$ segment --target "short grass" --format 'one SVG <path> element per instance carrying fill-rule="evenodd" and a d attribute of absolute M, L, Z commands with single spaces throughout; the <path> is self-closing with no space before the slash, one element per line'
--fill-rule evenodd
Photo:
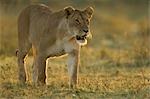
<path fill-rule="evenodd" d="M 68 99 L 72 98 L 75 99 L 93 99 L 106 98 L 119 99 L 123 98 L 136 99 L 146 99 L 150 98 L 150 67 L 148 66 L 129 66 L 117 65 L 113 62 L 104 59 L 100 60 L 92 59 L 92 57 L 89 58 L 89 61 L 84 61 L 88 59 L 85 54 L 84 51 L 81 57 L 81 64 L 79 74 L 79 83 L 78 88 L 74 89 L 69 89 L 68 84 L 68 76 L 67 67 L 65 64 L 66 57 L 57 59 L 49 59 L 47 63 L 48 64 L 47 68 L 48 68 L 47 72 L 48 76 L 47 81 L 47 86 L 37 87 L 33 86 L 31 78 L 32 74 L 32 57 L 27 58 L 26 63 L 27 63 L 28 77 L 28 81 L 26 85 L 22 85 L 18 84 L 17 79 L 18 75 L 16 74 L 18 73 L 17 66 L 17 58 L 15 57 L 0 57 L 0 91 L 0 98 L 9 98 L 26 99 L 30 98 L 35 99 L 33 98 L 56 99 L 63 99 L 61 98 Z"/>
<path fill-rule="evenodd" d="M 43 98 L 44 99 L 71 99 L 69 98 L 78 99 L 141 99 L 150 99 L 150 48 L 149 44 L 150 40 L 150 31 L 148 16 L 148 0 L 127 0 L 114 2 L 113 0 L 95 0 L 91 1 L 87 0 L 79 0 L 63 0 L 63 4 L 61 0 L 56 0 L 54 3 L 54 0 L 17 0 L 18 4 L 13 3 L 14 0 L 0 0 L 0 55 L 0 98 L 31 99 Z M 94 15 L 91 22 L 91 31 L 93 35 L 93 39 L 89 41 L 87 46 L 82 48 L 81 55 L 81 62 L 79 72 L 79 83 L 78 88 L 74 89 L 69 89 L 68 84 L 68 73 L 66 63 L 66 59 L 67 57 L 55 59 L 48 59 L 47 66 L 47 86 L 37 87 L 32 85 L 32 62 L 33 60 L 31 56 L 26 60 L 28 73 L 28 80 L 26 85 L 20 85 L 17 80 L 18 76 L 17 58 L 15 56 L 15 51 L 17 48 L 18 41 L 17 40 L 17 19 L 20 11 L 26 6 L 30 4 L 28 1 L 40 1 L 50 6 L 50 8 L 55 9 L 62 8 L 69 5 L 73 5 L 77 8 L 83 8 L 92 5 L 94 8 Z M 45 2 L 49 1 L 49 3 Z"/>

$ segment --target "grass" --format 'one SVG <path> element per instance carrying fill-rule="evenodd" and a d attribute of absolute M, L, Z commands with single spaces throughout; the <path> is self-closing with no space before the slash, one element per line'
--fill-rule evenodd
<path fill-rule="evenodd" d="M 150 36 L 148 23 L 149 23 L 147 11 L 148 6 L 147 0 L 143 1 L 138 0 L 128 1 L 129 0 L 118 2 L 120 1 L 115 2 L 110 0 L 95 0 L 90 2 L 82 1 L 86 3 L 78 4 L 81 2 L 68 1 L 64 1 L 64 3 L 60 3 L 63 1 L 56 1 L 57 3 L 53 1 L 49 0 L 49 4 L 47 3 L 53 9 L 63 8 L 64 7 L 71 4 L 77 8 L 83 8 L 91 5 L 95 8 L 94 15 L 91 22 L 91 31 L 93 34 L 93 39 L 88 41 L 88 46 L 82 48 L 81 55 L 81 65 L 79 71 L 79 83 L 78 88 L 71 90 L 68 86 L 68 73 L 66 63 L 66 57 L 57 59 L 48 59 L 47 68 L 47 86 L 37 87 L 32 85 L 32 64 L 33 60 L 31 56 L 26 59 L 28 74 L 28 80 L 26 85 L 20 85 L 17 80 L 18 76 L 17 58 L 15 56 L 15 51 L 17 48 L 17 17 L 19 13 L 27 4 L 21 0 L 20 5 L 18 2 L 18 5 L 1 3 L 0 14 L 0 98 L 9 98 L 26 99 L 30 98 L 34 99 L 38 98 L 51 99 L 63 99 L 61 98 L 68 99 L 72 98 L 75 99 L 116 99 L 150 99 L 150 48 L 149 44 L 150 40 Z M 44 0 L 36 0 L 37 2 L 40 1 L 47 2 Z M 8 0 L 2 0 L 4 2 Z"/>
<path fill-rule="evenodd" d="M 83 52 L 81 60 L 80 72 L 79 77 L 79 83 L 78 88 L 77 88 L 73 90 L 69 89 L 68 84 L 68 78 L 67 67 L 65 64 L 66 57 L 58 59 L 49 59 L 47 65 L 48 63 L 48 69 L 47 71 L 48 75 L 47 82 L 48 86 L 37 87 L 33 86 L 31 78 L 32 74 L 32 57 L 30 57 L 26 59 L 28 74 L 28 81 L 26 85 L 22 85 L 18 84 L 17 79 L 18 75 L 16 74 L 18 73 L 16 61 L 16 57 L 0 57 L 0 74 L 1 72 L 0 81 L 0 98 L 46 98 L 44 99 L 51 98 L 65 98 L 63 99 L 70 98 L 80 99 L 85 98 L 85 99 L 100 98 L 114 98 L 112 99 L 121 98 L 126 98 L 133 99 L 131 98 L 139 99 L 143 99 L 150 98 L 150 67 L 148 66 L 142 66 L 138 67 L 132 66 L 123 66 L 124 64 L 116 66 L 115 63 L 109 62 L 107 60 L 103 59 L 99 61 L 92 59 L 94 57 L 88 58 L 92 61 L 88 62 L 85 62 L 86 58 L 86 53 Z"/>

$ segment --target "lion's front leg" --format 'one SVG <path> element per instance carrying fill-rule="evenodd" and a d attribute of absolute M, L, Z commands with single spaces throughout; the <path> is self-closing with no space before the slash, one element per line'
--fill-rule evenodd
<path fill-rule="evenodd" d="M 74 87 L 78 84 L 78 75 L 79 61 L 79 50 L 74 50 L 68 54 L 68 65 L 69 79 L 69 87 L 73 88 Z"/>

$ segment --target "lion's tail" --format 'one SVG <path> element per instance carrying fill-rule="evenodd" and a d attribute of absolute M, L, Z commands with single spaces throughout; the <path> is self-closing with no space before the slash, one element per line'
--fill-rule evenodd
<path fill-rule="evenodd" d="M 15 55 L 18 56 L 19 49 L 16 49 Z"/>

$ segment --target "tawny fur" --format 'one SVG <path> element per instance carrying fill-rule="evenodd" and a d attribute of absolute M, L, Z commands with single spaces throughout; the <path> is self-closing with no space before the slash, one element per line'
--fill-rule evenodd
<path fill-rule="evenodd" d="M 48 6 L 39 4 L 40 5 L 31 5 L 24 9 L 19 16 L 18 21 L 18 49 L 17 54 L 18 58 L 19 76 L 19 80 L 24 83 L 27 79 L 26 74 L 26 68 L 24 64 L 24 59 L 25 57 L 28 53 L 31 48 L 32 48 L 34 58 L 33 69 L 33 82 L 36 84 L 45 84 L 46 82 L 46 59 L 50 57 L 54 57 L 59 56 L 66 54 L 68 54 L 69 55 L 68 68 L 69 73 L 70 85 L 76 85 L 77 83 L 77 75 L 79 63 L 80 48 L 82 44 L 80 46 L 80 42 L 76 39 L 76 35 L 77 35 L 81 36 L 86 34 L 81 30 L 86 29 L 89 31 L 88 33 L 90 36 L 90 33 L 89 24 L 93 11 L 94 10 L 90 7 L 87 8 L 83 11 L 73 9 L 75 8 L 70 7 L 64 8 L 64 9 L 57 12 L 54 12 L 50 10 Z M 78 19 L 80 21 L 79 23 L 74 19 Z M 82 40 L 83 42 L 86 40 Z"/>

